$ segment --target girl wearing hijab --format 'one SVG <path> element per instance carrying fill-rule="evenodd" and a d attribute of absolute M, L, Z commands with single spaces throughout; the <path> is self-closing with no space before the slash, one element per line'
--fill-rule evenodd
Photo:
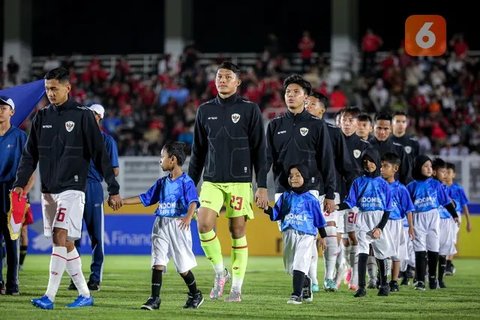
<path fill-rule="evenodd" d="M 383 230 L 389 218 L 390 211 L 393 210 L 389 184 L 380 176 L 380 171 L 381 165 L 380 156 L 377 150 L 373 148 L 368 148 L 362 152 L 361 158 L 363 164 L 364 174 L 354 180 L 347 197 L 339 207 L 339 211 L 357 206 L 359 211 L 356 217 L 355 227 L 355 231 L 358 241 L 358 288 L 353 297 L 364 297 L 366 294 L 366 272 L 370 246 L 371 245 L 380 270 L 379 296 L 388 296 L 389 292 L 389 286 L 387 280 L 387 273 L 385 259 L 391 256 L 391 249 L 387 238 Z"/>
<path fill-rule="evenodd" d="M 429 285 L 430 289 L 437 289 L 438 285 L 436 274 L 439 252 L 440 238 L 439 240 L 440 218 L 438 209 L 441 205 L 448 211 L 456 222 L 458 221 L 458 216 L 455 210 L 455 206 L 440 181 L 432 178 L 433 171 L 431 159 L 425 155 L 420 155 L 415 158 L 412 176 L 414 180 L 407 185 L 408 190 L 415 208 L 413 218 L 415 237 L 413 241 L 413 246 L 415 253 L 416 273 L 416 277 L 414 286 L 416 290 L 425 291 L 425 279 L 427 263 L 428 262 Z"/>
<path fill-rule="evenodd" d="M 292 165 L 289 169 L 288 183 L 291 188 L 289 191 L 285 191 L 276 202 L 274 208 L 268 207 L 265 211 L 270 217 L 271 221 L 280 221 L 280 227 L 282 234 L 284 247 L 283 258 L 286 272 L 293 276 L 293 291 L 290 298 L 287 302 L 289 304 L 302 304 L 303 301 L 310 302 L 314 299 L 311 290 L 311 280 L 307 275 L 312 257 L 312 250 L 315 245 L 315 239 L 318 231 L 321 237 L 320 247 L 324 248 L 324 239 L 327 235 L 325 230 L 326 222 L 320 209 L 319 202 L 315 195 L 308 191 L 308 187 L 304 182 L 309 180 L 308 172 L 308 168 L 302 164 L 297 165 Z"/>

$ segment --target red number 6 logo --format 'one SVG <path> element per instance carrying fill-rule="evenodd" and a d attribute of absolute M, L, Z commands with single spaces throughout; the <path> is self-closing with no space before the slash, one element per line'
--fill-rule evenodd
<path fill-rule="evenodd" d="M 58 208 L 57 214 L 57 218 L 56 220 L 60 222 L 63 222 L 65 218 L 66 212 L 66 208 Z"/>

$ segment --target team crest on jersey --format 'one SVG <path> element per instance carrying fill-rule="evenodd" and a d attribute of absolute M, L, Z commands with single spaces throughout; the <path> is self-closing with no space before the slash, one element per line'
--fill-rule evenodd
<path fill-rule="evenodd" d="M 68 121 L 65 123 L 65 127 L 67 131 L 67 132 L 71 132 L 74 128 L 75 124 L 73 121 Z"/>
<path fill-rule="evenodd" d="M 405 146 L 404 148 L 406 153 L 409 154 L 412 152 L 412 148 L 409 146 Z"/>
<path fill-rule="evenodd" d="M 300 133 L 302 136 L 306 136 L 308 134 L 309 130 L 308 128 L 303 127 L 301 128 L 300 129 Z"/>
<path fill-rule="evenodd" d="M 356 159 L 358 159 L 360 157 L 361 153 L 361 151 L 357 149 L 355 149 L 354 151 L 353 149 L 353 154 Z"/>
<path fill-rule="evenodd" d="M 231 118 L 233 123 L 237 123 L 240 119 L 241 116 L 237 113 L 235 113 L 231 115 Z"/>

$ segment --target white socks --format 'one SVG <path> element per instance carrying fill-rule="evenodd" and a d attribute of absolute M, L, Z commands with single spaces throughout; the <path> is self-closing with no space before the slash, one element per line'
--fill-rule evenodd
<path fill-rule="evenodd" d="M 67 261 L 67 247 L 60 247 L 54 246 L 52 249 L 49 271 L 50 271 L 49 280 L 46 293 L 45 294 L 53 303 L 57 292 L 64 272 L 66 267 Z"/>
<path fill-rule="evenodd" d="M 314 241 L 312 248 L 312 257 L 308 273 L 308 275 L 310 278 L 312 282 L 312 284 L 317 284 L 318 286 L 318 280 L 317 276 L 318 270 L 318 252 L 317 247 L 315 242 Z"/>
<path fill-rule="evenodd" d="M 219 264 L 217 264 L 213 265 L 214 270 L 216 275 L 220 277 L 222 277 L 224 276 L 225 268 L 223 263 Z"/>
<path fill-rule="evenodd" d="M 325 229 L 327 235 L 326 240 L 326 249 L 324 253 L 325 267 L 325 279 L 329 279 L 333 280 L 334 275 L 335 271 L 335 266 L 337 258 L 338 252 L 338 243 L 337 236 L 336 227 L 332 226 L 326 226 Z"/>
<path fill-rule="evenodd" d="M 90 292 L 88 288 L 87 284 L 82 271 L 82 264 L 81 259 L 76 248 L 72 251 L 67 253 L 67 258 L 66 269 L 77 289 L 80 295 L 86 297 L 90 297 Z"/>
<path fill-rule="evenodd" d="M 351 245 L 350 258 L 350 263 L 352 270 L 352 274 L 350 282 L 350 285 L 357 286 L 358 286 L 358 258 L 357 251 L 358 245 Z"/>
<path fill-rule="evenodd" d="M 369 280 L 373 279 L 377 280 L 378 269 L 377 264 L 376 258 L 372 255 L 369 255 L 367 261 L 367 270 L 369 278 Z"/>

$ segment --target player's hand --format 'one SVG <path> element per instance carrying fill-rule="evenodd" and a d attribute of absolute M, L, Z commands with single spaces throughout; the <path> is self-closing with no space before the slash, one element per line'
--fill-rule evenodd
<path fill-rule="evenodd" d="M 23 188 L 19 187 L 15 187 L 13 190 L 13 192 L 18 194 L 18 199 L 22 198 L 20 197 L 25 197 L 26 195 L 25 196 Z"/>
<path fill-rule="evenodd" d="M 455 217 L 454 220 L 458 227 L 459 225 L 460 227 L 460 222 L 458 217 Z"/>
<path fill-rule="evenodd" d="M 266 188 L 257 188 L 257 190 L 255 194 L 255 199 L 257 207 L 264 209 L 267 207 L 268 207 L 268 193 Z"/>
<path fill-rule="evenodd" d="M 466 226 L 466 230 L 467 232 L 471 232 L 471 226 L 470 221 L 467 221 Z"/>
<path fill-rule="evenodd" d="M 372 231 L 372 237 L 375 239 L 379 239 L 382 233 L 382 230 L 379 228 L 374 228 Z"/>
<path fill-rule="evenodd" d="M 326 248 L 326 240 L 324 238 L 318 237 L 317 240 L 317 247 L 321 249 L 323 252 Z"/>
<path fill-rule="evenodd" d="M 186 217 L 181 218 L 179 219 L 180 221 L 179 226 L 181 230 L 189 230 L 191 221 L 191 218 L 186 216 Z"/>
<path fill-rule="evenodd" d="M 409 236 L 412 241 L 415 239 L 415 234 L 414 229 L 413 227 L 409 227 L 408 232 Z"/>
<path fill-rule="evenodd" d="M 335 211 L 336 207 L 335 203 L 333 199 L 329 199 L 325 198 L 324 203 L 324 211 L 328 213 L 331 213 Z"/>
<path fill-rule="evenodd" d="M 115 211 L 121 208 L 123 204 L 123 202 L 119 194 L 115 195 L 109 195 L 108 200 L 108 205 Z"/>

